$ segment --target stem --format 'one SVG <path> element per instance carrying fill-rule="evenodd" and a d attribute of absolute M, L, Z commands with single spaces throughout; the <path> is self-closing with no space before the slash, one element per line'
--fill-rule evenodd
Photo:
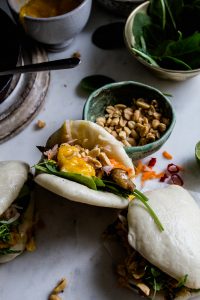
<path fill-rule="evenodd" d="M 149 205 L 147 202 L 148 200 L 148 198 L 141 193 L 136 190 L 136 194 L 135 191 L 133 193 L 145 206 L 147 209 L 149 213 L 158 227 L 161 232 L 164 231 L 164 228 L 157 216 L 153 210 Z"/>

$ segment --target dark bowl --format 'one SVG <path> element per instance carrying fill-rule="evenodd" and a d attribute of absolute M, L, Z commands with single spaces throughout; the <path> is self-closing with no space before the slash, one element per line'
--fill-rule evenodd
<path fill-rule="evenodd" d="M 3 30 L 1 32 L 1 37 L 0 58 L 0 70 L 2 70 L 6 68 L 14 68 L 17 64 L 19 59 L 20 53 L 20 45 L 17 27 L 10 17 L 1 9 L 0 10 L 0 26 Z M 12 80 L 13 75 L 9 75 L 5 76 L 0 76 L 0 103 L 4 101 Z M 6 28 L 6 30 L 3 29 Z"/>
<path fill-rule="evenodd" d="M 127 17 L 131 13 L 134 8 L 143 2 L 145 1 L 143 0 L 125 0 L 96 0 L 102 7 L 118 16 Z"/>

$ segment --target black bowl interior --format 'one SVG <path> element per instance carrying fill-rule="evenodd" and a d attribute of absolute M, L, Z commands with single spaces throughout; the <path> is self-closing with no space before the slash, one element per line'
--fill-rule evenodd
<path fill-rule="evenodd" d="M 12 68 L 16 66 L 19 58 L 20 50 L 20 45 L 17 27 L 9 16 L 1 9 L 0 10 L 0 29 L 1 27 L 0 36 L 1 43 L 0 52 L 0 70 L 2 70 L 6 68 Z M 12 79 L 12 75 L 9 75 L 5 76 L 0 76 L 0 103 L 3 101 L 7 91 L 9 88 Z"/>

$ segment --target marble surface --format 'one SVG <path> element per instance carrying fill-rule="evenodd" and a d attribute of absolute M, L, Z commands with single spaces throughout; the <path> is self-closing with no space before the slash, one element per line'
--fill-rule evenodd
<path fill-rule="evenodd" d="M 164 81 L 157 79 L 135 60 L 130 55 L 126 49 L 112 50 L 102 50 L 93 45 L 91 41 L 91 34 L 97 27 L 120 19 L 98 7 L 93 7 L 90 19 L 86 27 L 75 39 L 68 49 L 62 53 L 49 54 L 50 59 L 65 58 L 78 51 L 81 55 L 82 64 L 73 70 L 51 71 L 51 80 L 44 107 L 40 113 L 29 125 L 25 130 L 10 140 L 0 145 L 0 160 L 14 159 L 23 160 L 32 165 L 39 160 L 40 154 L 35 145 L 44 145 L 48 136 L 60 126 L 65 119 L 80 119 L 82 115 L 82 110 L 88 95 L 78 88 L 79 82 L 83 77 L 94 74 L 108 75 L 118 81 L 130 80 L 137 81 L 154 86 L 162 91 L 172 95 L 171 100 L 176 111 L 177 121 L 173 133 L 161 150 L 154 155 L 157 159 L 155 170 L 164 170 L 169 162 L 162 158 L 162 151 L 166 150 L 173 155 L 173 162 L 184 167 L 182 174 L 185 187 L 196 192 L 200 192 L 200 169 L 196 162 L 194 154 L 195 145 L 200 139 L 200 75 L 184 82 L 176 82 Z M 109 300 L 132 299 L 139 300 L 139 297 L 127 290 L 118 288 L 114 274 L 112 258 L 101 239 L 101 233 L 114 219 L 117 212 L 110 209 L 92 207 L 75 203 L 56 197 L 52 194 L 37 187 L 36 198 L 39 216 L 45 225 L 38 230 L 36 235 L 37 249 L 34 253 L 25 253 L 11 263 L 0 266 L 0 300 L 22 299 L 33 300 L 47 299 L 49 293 L 60 278 L 66 277 L 68 281 L 68 286 L 62 295 L 62 299 L 79 300 Z M 37 130 L 35 125 L 38 119 L 46 121 L 46 128 Z M 159 185 L 157 181 L 146 183 L 144 189 L 150 189 Z M 138 189 L 141 181 L 137 180 Z M 3 7 L 6 1 L 1 1 Z"/>

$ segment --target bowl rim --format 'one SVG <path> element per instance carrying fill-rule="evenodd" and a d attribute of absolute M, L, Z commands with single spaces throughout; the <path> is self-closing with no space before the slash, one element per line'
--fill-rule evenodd
<path fill-rule="evenodd" d="M 86 5 L 87 2 L 91 2 L 92 4 L 92 0 L 82 0 L 82 2 L 76 7 L 72 10 L 66 13 L 56 16 L 43 18 L 33 17 L 25 15 L 23 18 L 27 20 L 34 21 L 46 22 L 49 21 L 56 21 L 65 18 L 67 14 L 69 16 L 75 14 L 77 10 L 81 8 Z M 19 15 L 19 11 L 18 11 L 13 7 L 12 2 L 13 1 L 7 0 L 7 2 L 10 8 L 18 15 Z"/>
<path fill-rule="evenodd" d="M 159 66 L 154 66 L 149 63 L 143 59 L 136 53 L 134 51 L 131 46 L 131 42 L 130 40 L 128 30 L 129 32 L 129 27 L 132 26 L 132 20 L 134 16 L 135 18 L 136 13 L 140 12 L 141 10 L 147 8 L 150 2 L 151 1 L 145 1 L 145 2 L 136 7 L 129 15 L 126 21 L 124 29 L 124 39 L 126 46 L 131 54 L 139 61 L 146 66 L 156 71 L 160 71 L 165 72 L 171 74 L 175 74 L 177 73 L 185 75 L 188 74 L 200 73 L 200 68 L 189 70 L 181 70 L 169 69 L 163 68 Z"/>
<path fill-rule="evenodd" d="M 172 104 L 170 100 L 159 90 L 149 85 L 134 81 L 120 81 L 122 82 L 118 82 L 107 84 L 92 92 L 86 101 L 83 108 L 83 114 L 82 119 L 90 121 L 87 117 L 87 113 L 88 113 L 91 100 L 98 95 L 103 91 L 111 88 L 112 89 L 116 87 L 128 85 L 138 86 L 142 87 L 146 89 L 152 90 L 160 95 L 165 101 L 168 104 L 171 111 L 172 116 L 171 118 L 171 122 L 165 133 L 157 140 L 153 142 L 140 146 L 136 146 L 124 147 L 127 153 L 132 153 L 146 151 L 151 148 L 154 147 L 159 146 L 164 144 L 166 140 L 172 132 L 176 122 L 176 114 Z"/>

